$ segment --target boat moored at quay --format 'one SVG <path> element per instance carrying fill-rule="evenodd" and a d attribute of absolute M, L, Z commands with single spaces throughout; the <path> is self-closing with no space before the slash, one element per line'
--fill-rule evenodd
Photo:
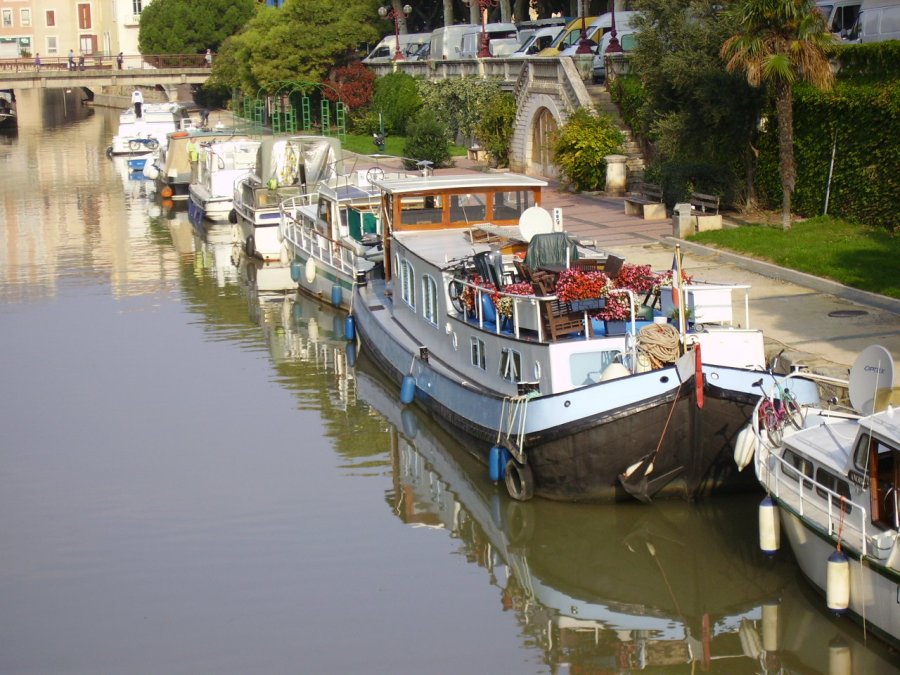
<path fill-rule="evenodd" d="M 535 495 L 560 500 L 650 499 L 654 495 L 691 497 L 752 484 L 740 476 L 731 461 L 732 441 L 758 398 L 751 384 L 764 364 L 762 333 L 749 329 L 749 308 L 737 329 L 731 320 L 731 293 L 747 287 L 688 285 L 681 269 L 667 277 L 675 285 L 663 288 L 667 274 L 654 275 L 646 266 L 632 265 L 557 230 L 540 204 L 544 181 L 514 174 L 469 174 L 374 180 L 379 190 L 383 261 L 356 279 L 348 332 L 358 332 L 364 350 L 400 387 L 404 403 L 418 402 L 445 424 L 468 437 L 470 446 L 489 466 L 492 479 L 503 480 L 512 498 L 525 501 Z M 674 296 L 681 307 L 692 308 L 694 323 L 688 322 L 688 311 L 679 312 L 678 328 L 669 322 L 656 298 Z"/>
<path fill-rule="evenodd" d="M 846 381 L 798 371 L 777 385 L 768 382 L 769 391 L 755 409 L 749 427 L 739 435 L 735 458 L 741 464 L 753 459 L 756 476 L 767 493 L 759 508 L 760 547 L 770 555 L 779 548 L 781 531 L 785 533 L 802 573 L 824 597 L 829 611 L 849 614 L 868 631 L 879 636 L 895 649 L 900 647 L 900 448 L 900 415 L 894 408 L 900 401 L 894 381 L 894 360 L 885 348 L 875 345 L 860 352 Z M 806 382 L 816 382 L 824 393 L 819 403 L 801 407 L 788 419 L 773 424 L 771 410 L 778 410 L 797 387 Z"/>
<path fill-rule="evenodd" d="M 128 108 L 120 113 L 118 130 L 107 150 L 107 155 L 149 155 L 166 147 L 169 141 L 169 134 L 190 129 L 194 126 L 186 107 L 177 103 L 145 103 L 142 107 L 141 117 L 137 116 L 133 107 Z"/>

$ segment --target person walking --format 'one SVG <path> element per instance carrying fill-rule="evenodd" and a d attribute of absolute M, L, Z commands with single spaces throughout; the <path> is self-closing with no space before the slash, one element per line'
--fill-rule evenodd
<path fill-rule="evenodd" d="M 207 67 L 211 67 L 213 58 L 212 54 L 211 49 L 207 49 L 206 51 L 205 58 L 205 62 Z"/>
<path fill-rule="evenodd" d="M 68 55 L 68 69 L 74 71 L 75 69 L 75 58 L 74 51 L 70 48 Z"/>
<path fill-rule="evenodd" d="M 85 70 L 85 56 L 83 52 L 79 55 L 78 64 L 80 72 Z"/>
<path fill-rule="evenodd" d="M 189 137 L 186 148 L 191 169 L 191 178 L 190 180 L 192 184 L 197 182 L 198 176 L 199 152 L 199 148 L 197 143 L 193 137 Z"/>
<path fill-rule="evenodd" d="M 117 66 L 119 70 L 123 69 L 124 57 L 123 52 L 119 52 L 116 58 Z"/>
<path fill-rule="evenodd" d="M 132 103 L 134 107 L 136 117 L 141 119 L 142 115 L 143 97 L 141 91 L 136 89 L 132 94 Z"/>
<path fill-rule="evenodd" d="M 40 71 L 41 67 L 41 63 L 40 54 L 36 53 L 34 60 L 34 66 L 37 71 Z"/>

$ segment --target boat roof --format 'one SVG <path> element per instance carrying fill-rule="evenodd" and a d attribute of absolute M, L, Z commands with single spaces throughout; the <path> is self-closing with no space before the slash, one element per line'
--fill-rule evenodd
<path fill-rule="evenodd" d="M 490 244 L 473 243 L 466 235 L 467 230 L 462 227 L 453 229 L 394 231 L 393 238 L 406 247 L 414 254 L 426 261 L 442 269 L 451 261 L 468 257 L 477 252 L 490 250 Z"/>
<path fill-rule="evenodd" d="M 855 419 L 834 419 L 800 431 L 784 437 L 784 445 L 798 452 L 819 464 L 829 468 L 841 475 L 846 475 L 850 468 L 850 457 L 859 426 L 859 421 Z"/>
<path fill-rule="evenodd" d="M 893 407 L 889 407 L 885 410 L 871 415 L 861 419 L 858 424 L 872 433 L 873 435 L 878 436 L 888 441 L 896 448 L 900 448 L 900 415 L 898 415 Z"/>
<path fill-rule="evenodd" d="M 476 190 L 488 188 L 524 188 L 528 189 L 545 187 L 549 184 L 543 180 L 515 173 L 480 173 L 474 174 L 433 175 L 428 177 L 418 176 L 406 178 L 376 180 L 372 182 L 385 192 L 391 194 L 417 193 L 424 191 L 434 192 L 451 190 L 468 189 Z"/>

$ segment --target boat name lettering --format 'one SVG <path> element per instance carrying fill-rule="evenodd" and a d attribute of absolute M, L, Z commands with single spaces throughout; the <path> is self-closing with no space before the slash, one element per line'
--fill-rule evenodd
<path fill-rule="evenodd" d="M 861 488 L 866 489 L 868 488 L 868 480 L 866 475 L 864 474 L 853 471 L 849 471 L 848 474 L 848 478 L 851 483 Z"/>
<path fill-rule="evenodd" d="M 884 368 L 883 368 L 879 366 L 865 366 L 864 371 L 867 372 L 875 372 L 878 374 L 884 374 Z"/>

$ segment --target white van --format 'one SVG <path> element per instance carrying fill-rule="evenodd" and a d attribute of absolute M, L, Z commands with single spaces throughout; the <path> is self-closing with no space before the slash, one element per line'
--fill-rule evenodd
<path fill-rule="evenodd" d="M 861 0 L 819 0 L 816 4 L 816 8 L 824 17 L 829 30 L 833 33 L 843 38 L 847 37 L 855 22 L 861 6 Z"/>
<path fill-rule="evenodd" d="M 518 31 L 513 23 L 489 23 L 484 26 L 489 42 L 489 50 L 492 56 L 508 56 L 519 46 Z M 477 57 L 481 49 L 482 37 L 482 29 L 479 25 L 476 30 L 470 30 L 463 34 L 458 56 L 452 58 L 472 59 Z"/>
<path fill-rule="evenodd" d="M 900 0 L 863 0 L 857 20 L 848 36 L 848 41 L 864 43 L 900 39 Z"/>
<path fill-rule="evenodd" d="M 454 24 L 454 25 L 440 27 L 431 32 L 429 60 L 459 59 L 463 36 L 475 30 L 480 30 L 480 25 L 472 24 Z"/>
<path fill-rule="evenodd" d="M 396 34 L 390 34 L 382 39 L 376 46 L 362 61 L 364 63 L 372 63 L 385 62 L 393 60 L 396 50 L 397 38 Z M 399 34 L 400 50 L 404 57 L 408 59 L 411 54 L 418 52 L 422 45 L 430 41 L 431 33 L 416 33 L 412 34 Z"/>
<path fill-rule="evenodd" d="M 592 52 L 595 46 L 599 44 L 603 36 L 611 30 L 612 14 L 608 12 L 601 15 L 594 20 L 586 29 L 586 37 L 592 44 Z M 632 19 L 639 13 L 636 11 L 620 11 L 615 13 L 617 34 L 630 29 Z M 559 55 L 566 56 L 574 56 L 578 47 L 580 38 L 571 45 L 561 51 Z"/>
<path fill-rule="evenodd" d="M 605 55 L 611 40 L 611 32 L 607 32 L 602 38 L 594 56 L 592 72 L 593 80 L 595 84 L 604 82 L 606 75 L 606 62 Z M 634 29 L 628 27 L 619 32 L 617 20 L 617 37 L 623 52 L 630 52 L 634 50 L 635 46 L 635 36 Z"/>
<path fill-rule="evenodd" d="M 523 58 L 531 56 L 535 56 L 542 50 L 550 46 L 553 42 L 566 27 L 561 25 L 555 25 L 538 29 L 516 50 L 510 56 L 510 58 Z"/>

